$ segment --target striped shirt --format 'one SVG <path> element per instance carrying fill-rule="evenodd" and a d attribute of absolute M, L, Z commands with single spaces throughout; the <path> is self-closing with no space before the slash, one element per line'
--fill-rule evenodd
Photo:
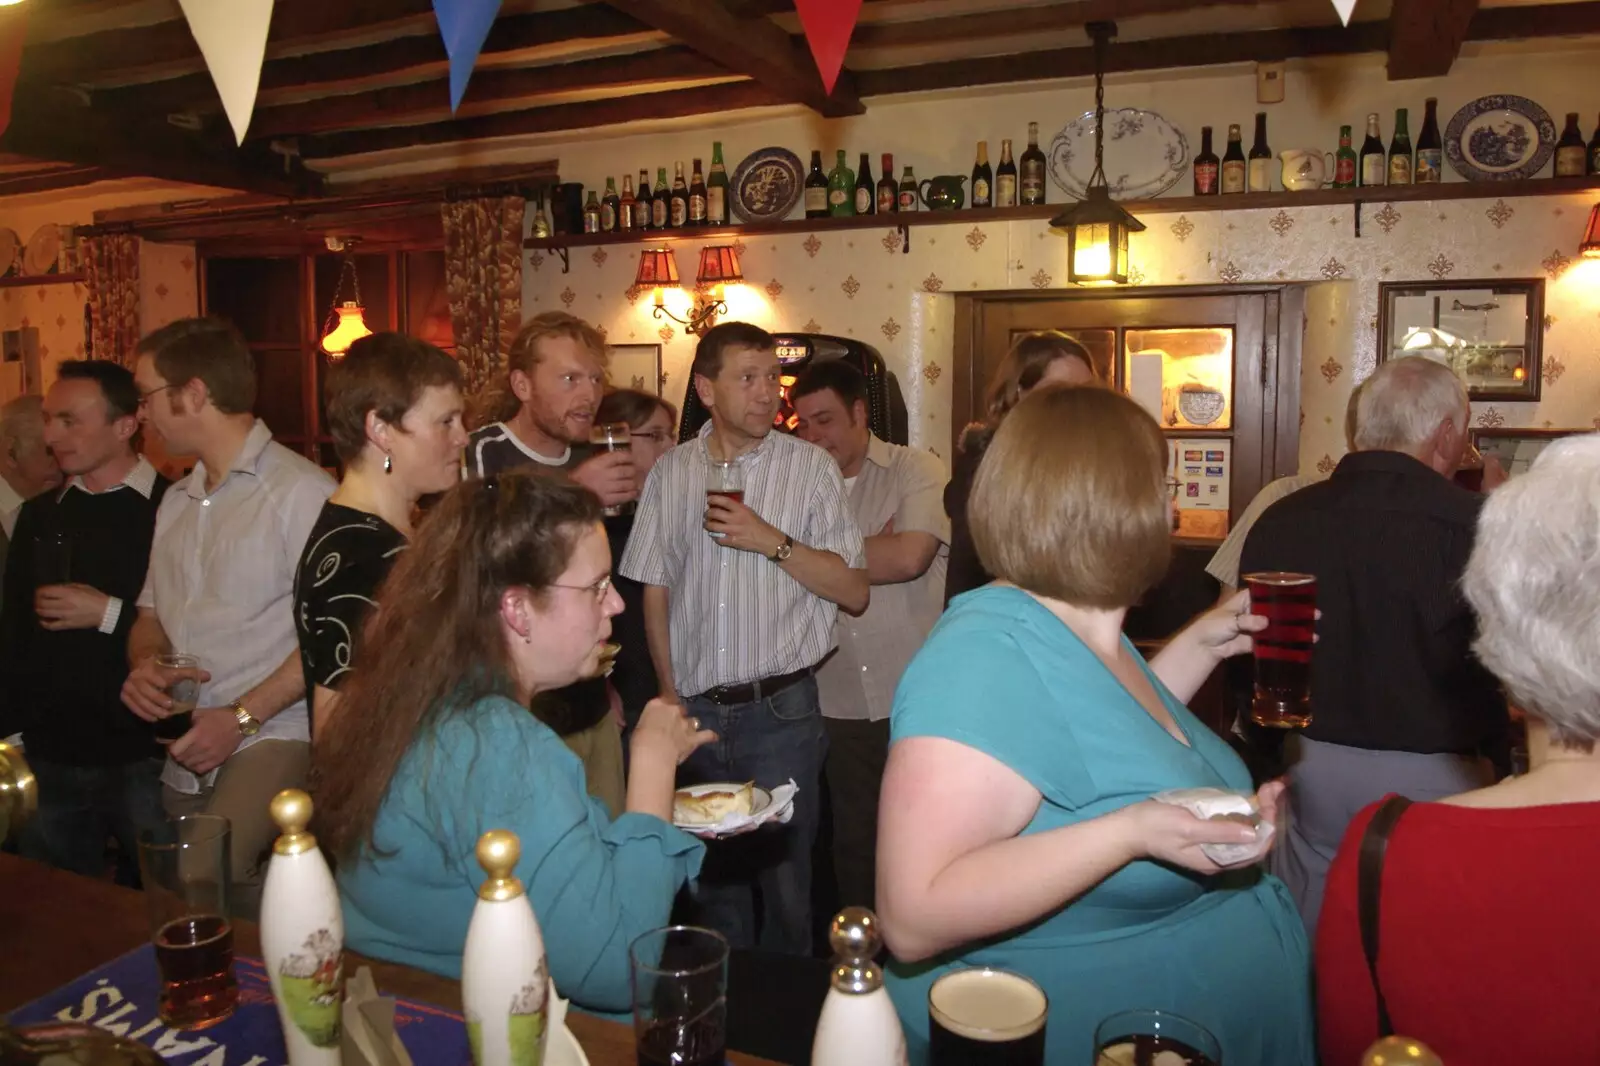
<path fill-rule="evenodd" d="M 712 427 L 709 421 L 696 438 L 676 447 L 660 459 L 648 477 L 621 566 L 624 577 L 669 589 L 669 629 L 673 669 L 679 694 L 690 697 L 722 685 L 745 683 L 813 667 L 833 648 L 837 605 L 813 594 L 770 559 L 759 554 L 724 547 L 703 529 L 709 456 L 705 440 Z M 744 502 L 766 521 L 806 547 L 838 554 L 852 568 L 865 569 L 863 538 L 849 509 L 837 465 L 824 450 L 782 432 L 772 432 L 740 460 L 745 476 Z"/>
<path fill-rule="evenodd" d="M 463 478 L 483 478 L 531 464 L 537 464 L 543 472 L 568 471 L 590 457 L 591 450 L 587 445 L 576 447 L 569 445 L 561 457 L 550 457 L 539 454 L 526 444 L 504 423 L 496 422 L 484 426 L 472 432 L 463 456 Z"/>

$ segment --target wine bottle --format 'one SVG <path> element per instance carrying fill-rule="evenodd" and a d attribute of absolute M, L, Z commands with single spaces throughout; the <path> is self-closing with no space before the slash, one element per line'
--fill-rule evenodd
<path fill-rule="evenodd" d="M 1201 151 L 1194 159 L 1192 167 L 1193 171 L 1194 194 L 1198 196 L 1215 195 L 1219 193 L 1220 161 L 1213 148 L 1213 139 L 1212 126 L 1203 126 L 1201 133 Z"/>
<path fill-rule="evenodd" d="M 845 150 L 839 149 L 836 153 L 836 165 L 829 174 L 827 194 L 829 215 L 836 217 L 848 217 L 854 215 L 854 197 L 855 175 L 847 166 Z"/>
<path fill-rule="evenodd" d="M 684 176 L 683 163 L 680 161 L 675 163 L 675 173 L 669 201 L 670 226 L 675 229 L 682 228 L 688 224 L 689 204 L 689 192 Z"/>
<path fill-rule="evenodd" d="M 614 232 L 618 227 L 618 216 L 620 205 L 620 199 L 617 193 L 614 177 L 607 176 L 605 193 L 601 201 L 600 225 L 599 230 L 604 233 Z"/>
<path fill-rule="evenodd" d="M 1003 208 L 1016 207 L 1018 202 L 1018 171 L 1012 156 L 1012 143 L 1010 139 L 1003 139 L 1001 159 L 995 174 L 994 201 L 996 207 Z"/>
<path fill-rule="evenodd" d="M 541 189 L 536 196 L 536 210 L 532 224 L 532 236 L 536 238 L 548 238 L 551 234 L 551 226 L 545 210 L 545 193 Z"/>
<path fill-rule="evenodd" d="M 583 232 L 587 234 L 600 232 L 602 210 L 596 190 L 591 189 L 588 193 L 587 201 L 584 206 L 582 217 L 583 227 Z"/>
<path fill-rule="evenodd" d="M 1554 177 L 1576 177 L 1585 175 L 1588 152 L 1579 127 L 1579 117 L 1577 113 L 1568 113 L 1564 130 L 1556 145 Z"/>
<path fill-rule="evenodd" d="M 657 178 L 653 196 L 652 209 L 652 229 L 663 230 L 669 228 L 671 191 L 666 178 L 666 167 L 658 167 Z"/>
<path fill-rule="evenodd" d="M 854 194 L 854 214 L 859 215 L 870 215 L 876 213 L 875 185 L 870 172 L 868 153 L 861 152 Z"/>
<path fill-rule="evenodd" d="M 1229 127 L 1229 139 L 1227 148 L 1221 163 L 1221 193 L 1226 194 L 1240 194 L 1247 191 L 1247 163 L 1242 147 L 1242 138 L 1240 126 L 1232 123 Z"/>
<path fill-rule="evenodd" d="M 622 193 L 617 206 L 616 217 L 616 227 L 619 231 L 628 232 L 634 229 L 636 202 L 634 194 L 631 175 L 625 173 L 623 177 L 623 186 Z"/>
<path fill-rule="evenodd" d="M 1340 127 L 1339 147 L 1335 159 L 1334 188 L 1352 188 L 1356 186 L 1358 161 L 1352 146 L 1352 126 L 1345 125 Z"/>
<path fill-rule="evenodd" d="M 1020 161 L 1020 201 L 1023 205 L 1032 206 L 1046 203 L 1047 198 L 1046 183 L 1046 158 L 1038 146 L 1038 122 L 1030 122 L 1028 126 L 1028 147 L 1023 154 Z"/>
<path fill-rule="evenodd" d="M 1272 188 L 1272 173 L 1273 155 L 1267 143 L 1266 128 L 1267 113 L 1257 113 L 1255 120 L 1255 134 L 1247 165 L 1247 183 L 1249 192 L 1270 192 Z"/>
<path fill-rule="evenodd" d="M 727 194 L 729 185 L 722 154 L 722 142 L 714 142 L 711 169 L 707 181 L 707 223 L 712 226 L 726 226 L 729 222 L 729 214 Z"/>
<path fill-rule="evenodd" d="M 1367 132 L 1358 159 L 1358 180 L 1361 187 L 1385 185 L 1387 165 L 1386 153 L 1381 140 L 1378 114 L 1370 113 L 1367 117 Z"/>
<path fill-rule="evenodd" d="M 697 158 L 692 160 L 693 165 L 689 190 L 688 213 L 688 224 L 692 226 L 703 226 L 707 224 L 708 201 L 707 188 L 702 169 L 701 160 Z"/>
<path fill-rule="evenodd" d="M 1437 119 L 1437 100 L 1429 97 L 1425 102 L 1425 118 L 1417 143 L 1413 180 L 1418 184 L 1439 183 L 1442 179 L 1442 151 Z"/>
<path fill-rule="evenodd" d="M 919 210 L 919 188 L 911 166 L 905 166 L 898 188 L 898 205 L 897 210 L 901 212 L 914 212 Z"/>
<path fill-rule="evenodd" d="M 988 161 L 986 141 L 979 141 L 977 145 L 976 159 L 972 174 L 972 208 L 988 208 L 993 206 L 992 192 L 993 178 L 992 169 Z"/>
<path fill-rule="evenodd" d="M 828 217 L 828 179 L 822 170 L 820 150 L 813 150 L 810 169 L 804 184 L 805 217 L 810 218 Z"/>
<path fill-rule="evenodd" d="M 883 153 L 881 160 L 881 176 L 876 187 L 876 213 L 885 214 L 898 212 L 898 188 L 893 175 L 893 157 L 891 153 Z"/>
<path fill-rule="evenodd" d="M 340 1066 L 344 928 L 338 891 L 329 867 L 312 834 L 306 831 L 313 812 L 309 795 L 295 788 L 277 793 L 268 810 L 280 833 L 274 843 L 262 890 L 259 929 L 262 954 L 284 1034 L 288 1062 L 293 1066 Z"/>
<path fill-rule="evenodd" d="M 1587 174 L 1592 175 L 1600 174 L 1600 120 L 1597 120 L 1597 125 L 1593 136 L 1588 145 L 1587 152 Z"/>
<path fill-rule="evenodd" d="M 1413 180 L 1414 164 L 1411 141 L 1408 129 L 1408 109 L 1402 108 L 1396 111 L 1395 128 L 1390 144 L 1388 158 L 1388 185 L 1402 185 L 1411 184 Z"/>
<path fill-rule="evenodd" d="M 639 179 L 635 210 L 634 228 L 639 231 L 644 231 L 652 228 L 652 202 L 651 189 L 647 169 L 641 169 L 639 173 Z"/>

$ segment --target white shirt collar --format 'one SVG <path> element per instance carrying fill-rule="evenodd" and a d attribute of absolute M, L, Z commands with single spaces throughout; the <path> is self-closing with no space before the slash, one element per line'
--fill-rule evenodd
<path fill-rule="evenodd" d="M 148 500 L 152 495 L 158 473 L 145 457 L 140 455 L 133 467 L 121 482 L 108 488 L 104 492 L 112 492 L 125 486 L 132 489 Z M 68 480 L 62 490 L 62 495 L 74 488 L 95 495 L 83 484 L 81 476 L 75 476 Z"/>

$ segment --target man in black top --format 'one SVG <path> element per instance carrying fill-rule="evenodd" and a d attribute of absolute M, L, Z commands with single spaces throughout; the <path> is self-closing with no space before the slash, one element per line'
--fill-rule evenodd
<path fill-rule="evenodd" d="M 38 782 L 39 808 L 20 843 L 24 854 L 88 876 L 105 872 L 105 840 L 114 833 L 128 858 L 135 854 L 137 834 L 165 822 L 160 781 L 164 754 L 149 724 L 125 712 L 119 691 L 128 672 L 125 648 L 149 558 L 157 507 L 169 482 L 133 449 L 140 398 L 129 370 L 110 362 L 67 361 L 44 402 L 45 439 L 67 478 L 64 488 L 28 500 L 21 509 L 4 577 L 4 612 L 0 619 L 0 670 L 7 698 L 22 708 L 24 743 Z M 41 559 L 39 541 L 60 536 L 66 544 L 64 575 L 59 551 Z M 121 879 L 137 881 L 126 868 Z"/>
<path fill-rule="evenodd" d="M 1361 808 L 1393 791 L 1420 801 L 1441 798 L 1490 783 L 1490 759 L 1502 758 L 1510 720 L 1498 684 L 1470 652 L 1476 621 L 1458 586 L 1470 554 L 1482 496 L 1455 485 L 1451 479 L 1464 454 L 1469 411 L 1465 387 L 1451 370 L 1424 357 L 1388 361 L 1360 387 L 1353 452 L 1344 458 L 1327 481 L 1301 489 L 1266 509 L 1246 539 L 1239 572 L 1279 570 L 1315 574 L 1321 616 L 1311 674 L 1312 723 L 1296 741 L 1290 778 L 1291 827 L 1274 856 L 1274 869 L 1294 892 L 1309 929 L 1314 929 L 1327 870 L 1350 820 Z"/>

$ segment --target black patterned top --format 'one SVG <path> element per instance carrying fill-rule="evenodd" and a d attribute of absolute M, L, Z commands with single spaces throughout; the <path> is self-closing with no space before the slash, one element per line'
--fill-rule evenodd
<path fill-rule="evenodd" d="M 331 502 L 325 504 L 305 544 L 295 582 L 295 621 L 309 705 L 315 685 L 336 690 L 349 672 L 361 629 L 376 604 L 376 594 L 398 554 L 408 545 L 402 534 L 378 516 Z"/>

